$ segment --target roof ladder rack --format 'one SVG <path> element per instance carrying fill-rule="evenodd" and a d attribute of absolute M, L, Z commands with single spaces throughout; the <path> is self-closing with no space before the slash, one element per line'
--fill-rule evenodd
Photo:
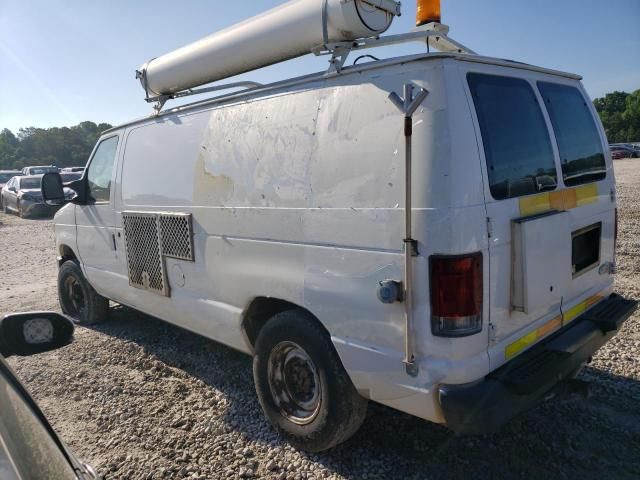
<path fill-rule="evenodd" d="M 213 86 L 204 88 L 190 89 L 177 92 L 171 94 L 151 96 L 150 97 L 146 82 L 146 70 L 136 70 L 136 79 L 142 79 L 146 94 L 145 101 L 148 103 L 156 103 L 153 107 L 155 114 L 159 114 L 166 102 L 171 99 L 175 99 L 195 95 L 235 88 L 245 88 L 249 90 L 265 86 L 261 83 L 250 81 L 241 81 Z"/>
<path fill-rule="evenodd" d="M 330 55 L 329 66 L 326 74 L 330 76 L 340 74 L 349 55 L 353 51 L 414 42 L 426 43 L 427 48 L 431 47 L 442 52 L 469 54 L 476 54 L 472 50 L 448 37 L 449 26 L 436 22 L 432 22 L 415 29 L 410 32 L 402 34 L 364 38 L 349 42 L 327 42 L 312 49 L 311 52 L 317 56 Z M 173 99 L 235 88 L 245 88 L 249 90 L 260 88 L 265 85 L 251 81 L 241 81 L 202 88 L 184 90 L 170 94 L 156 95 L 150 95 L 146 79 L 146 69 L 136 70 L 136 78 L 141 79 L 146 93 L 145 102 L 154 104 L 153 108 L 155 115 L 159 114 L 167 101 Z M 325 25 L 324 30 L 324 38 L 327 38 Z"/>
<path fill-rule="evenodd" d="M 331 55 L 330 65 L 326 75 L 336 75 L 340 73 L 351 51 L 415 42 L 425 43 L 427 48 L 432 47 L 442 52 L 469 54 L 477 53 L 449 37 L 448 38 L 449 26 L 436 22 L 431 22 L 408 33 L 379 37 L 372 37 L 356 40 L 352 42 L 343 42 L 327 43 L 314 48 L 311 52 L 317 56 Z"/>

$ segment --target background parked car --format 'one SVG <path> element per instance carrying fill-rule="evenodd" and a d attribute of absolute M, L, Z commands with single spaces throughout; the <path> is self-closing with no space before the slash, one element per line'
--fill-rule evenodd
<path fill-rule="evenodd" d="M 613 150 L 624 151 L 627 158 L 640 158 L 640 148 L 630 144 L 610 144 L 610 149 Z"/>
<path fill-rule="evenodd" d="M 7 184 L 2 188 L 0 194 L 3 211 L 7 213 L 11 211 L 18 213 L 19 216 L 25 218 L 27 217 L 52 215 L 61 207 L 56 205 L 49 205 L 44 202 L 40 188 L 41 188 L 42 175 L 34 175 L 32 176 L 18 176 L 11 178 Z M 69 189 L 65 190 L 65 195 L 73 195 Z"/>
<path fill-rule="evenodd" d="M 65 167 L 60 170 L 61 173 L 65 172 L 77 172 L 81 173 L 84 172 L 85 168 L 86 167 Z"/>
<path fill-rule="evenodd" d="M 21 175 L 21 171 L 11 170 L 0 170 L 0 190 L 12 177 Z"/>
<path fill-rule="evenodd" d="M 69 172 L 61 171 L 60 175 L 63 183 L 66 183 L 80 179 L 82 177 L 83 173 L 82 171 L 78 172 Z"/>
<path fill-rule="evenodd" d="M 55 173 L 59 172 L 59 168 L 53 165 L 47 166 L 33 166 L 25 167 L 21 170 L 23 175 L 40 175 L 46 173 L 54 172 Z"/>
<path fill-rule="evenodd" d="M 627 158 L 628 152 L 627 152 L 623 150 L 612 149 L 611 152 L 611 156 L 613 160 L 624 159 L 622 158 Z"/>

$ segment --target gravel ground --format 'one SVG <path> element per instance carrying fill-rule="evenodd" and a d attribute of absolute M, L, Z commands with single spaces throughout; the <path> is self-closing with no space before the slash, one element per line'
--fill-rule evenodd
<path fill-rule="evenodd" d="M 279 440 L 264 419 L 254 393 L 250 358 L 216 343 L 131 310 L 113 306 L 111 321 L 91 329 L 77 328 L 75 343 L 62 349 L 30 358 L 12 358 L 10 362 L 62 437 L 78 455 L 95 466 L 106 479 L 213 478 L 333 479 L 414 478 L 580 478 L 640 479 L 640 318 L 637 314 L 626 323 L 623 331 L 599 352 L 580 377 L 593 382 L 593 397 L 548 402 L 508 424 L 499 434 L 480 437 L 453 436 L 447 429 L 371 403 L 368 418 L 360 431 L 348 442 L 324 454 L 302 454 Z M 58 308 L 55 289 L 56 267 L 51 221 L 27 221 L 0 213 L 0 279 L 0 314 L 21 310 Z M 622 294 L 640 299 L 640 160 L 616 161 L 620 210 L 617 288 Z"/>

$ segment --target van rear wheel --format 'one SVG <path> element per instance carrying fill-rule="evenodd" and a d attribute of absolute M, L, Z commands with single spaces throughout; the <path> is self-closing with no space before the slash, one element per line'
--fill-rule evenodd
<path fill-rule="evenodd" d="M 253 365 L 254 380 L 259 401 L 266 416 L 277 431 L 297 448 L 315 452 L 326 450 L 346 440 L 354 434 L 365 419 L 368 401 L 359 395 L 342 365 L 328 334 L 310 314 L 300 310 L 290 310 L 274 315 L 261 330 L 256 341 Z"/>
<path fill-rule="evenodd" d="M 84 276 L 79 266 L 76 262 L 70 260 L 63 263 L 60 268 L 58 274 L 58 293 L 59 301 L 62 311 L 79 324 L 84 325 L 88 325 L 98 323 L 107 319 L 108 314 L 109 300 L 99 295 L 88 282 Z"/>

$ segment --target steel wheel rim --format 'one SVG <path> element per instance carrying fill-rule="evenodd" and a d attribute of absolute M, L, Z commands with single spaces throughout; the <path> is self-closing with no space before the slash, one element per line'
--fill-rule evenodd
<path fill-rule="evenodd" d="M 268 363 L 268 383 L 275 405 L 283 416 L 295 424 L 304 425 L 313 421 L 319 413 L 322 396 L 320 378 L 314 363 L 304 349 L 293 342 L 285 341 L 277 344 L 270 353 Z"/>
<path fill-rule="evenodd" d="M 84 312 L 86 304 L 85 297 L 80 284 L 76 278 L 69 276 L 64 281 L 63 288 L 68 301 L 69 305 L 71 311 L 69 313 L 74 316 L 81 318 Z"/>

